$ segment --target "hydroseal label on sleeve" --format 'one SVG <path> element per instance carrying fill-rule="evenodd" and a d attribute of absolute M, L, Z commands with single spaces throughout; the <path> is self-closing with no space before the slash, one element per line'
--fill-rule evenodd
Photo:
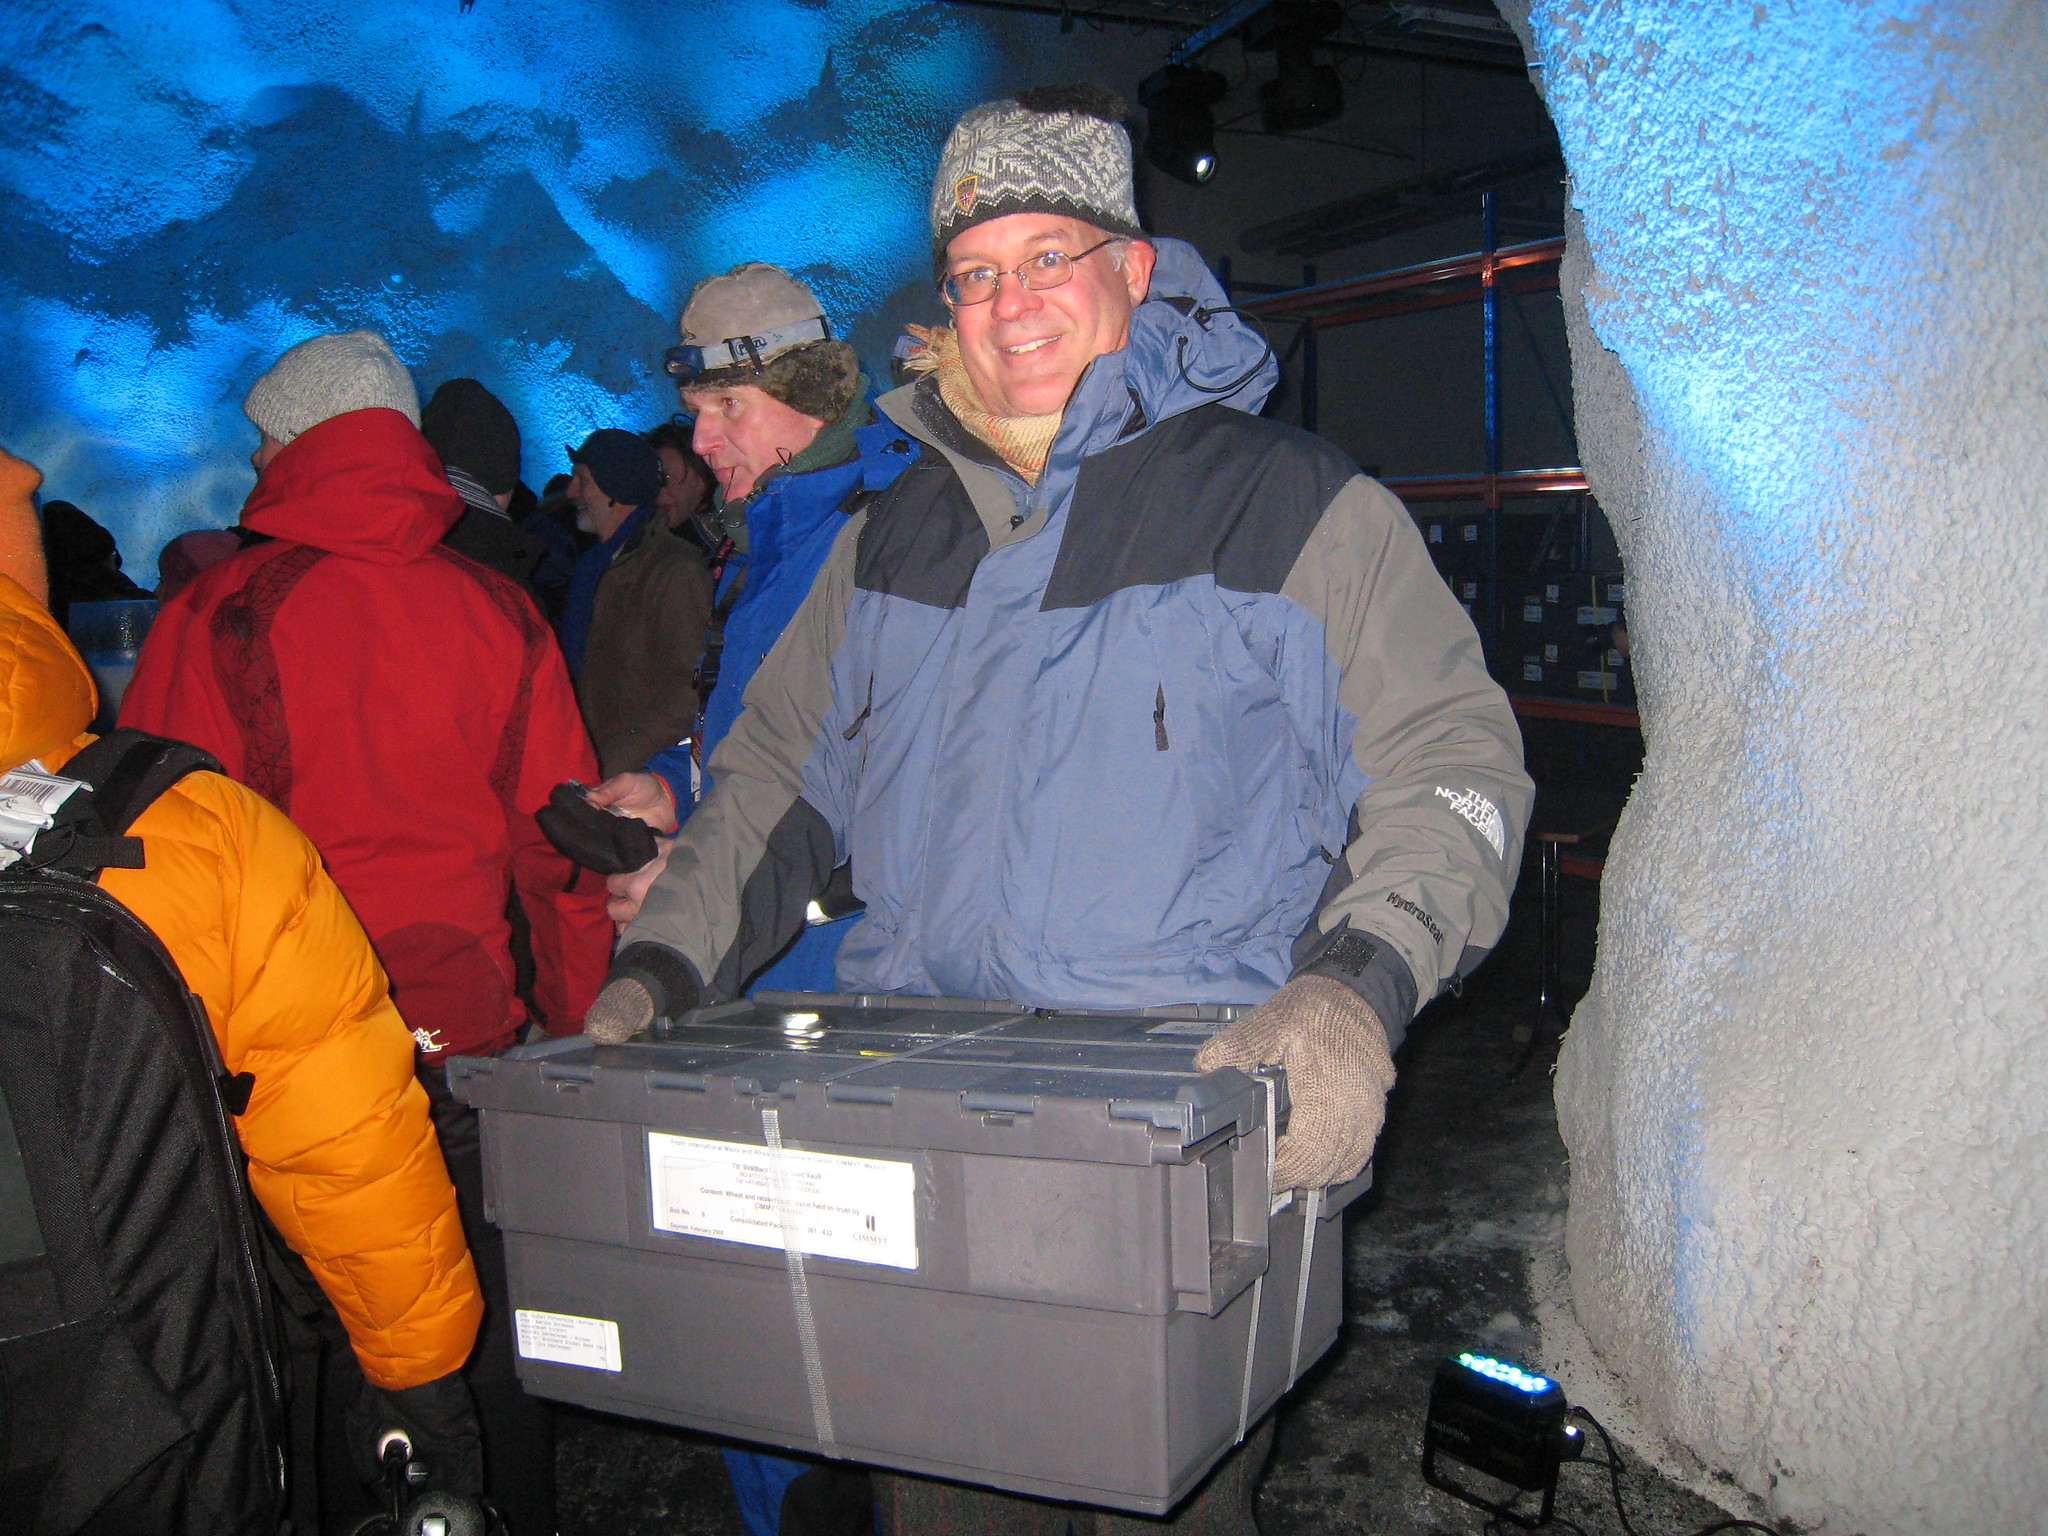
<path fill-rule="evenodd" d="M 784 1149 L 779 1153 L 763 1146 L 647 1132 L 652 1226 L 658 1231 L 738 1242 L 780 1250 L 788 1243 L 801 1253 L 915 1270 L 918 1266 L 915 1167 L 911 1162 Z M 778 1188 L 787 1209 L 778 1210 Z M 781 1157 L 780 1178 L 773 1159 Z"/>
<path fill-rule="evenodd" d="M 1167 1022 L 1148 1027 L 1145 1032 L 1149 1035 L 1207 1037 L 1224 1027 L 1219 1023 L 1190 1020 L 1172 1020 Z"/>
<path fill-rule="evenodd" d="M 521 1309 L 514 1311 L 518 1353 L 524 1358 L 617 1373 L 623 1369 L 618 1325 L 610 1320 Z"/>

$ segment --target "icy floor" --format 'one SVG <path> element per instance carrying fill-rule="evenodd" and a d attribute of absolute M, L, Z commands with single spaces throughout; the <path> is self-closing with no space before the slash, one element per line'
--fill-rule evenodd
<path fill-rule="evenodd" d="M 1337 1344 L 1281 1407 L 1275 1451 L 1258 1498 L 1262 1536 L 1480 1536 L 1485 1516 L 1424 1484 L 1418 1471 L 1421 1432 L 1432 1373 L 1444 1355 L 1475 1344 L 1534 1365 L 1536 1340 L 1529 1281 L 1531 1253 L 1559 1241 L 1565 1201 L 1565 1154 L 1556 1132 L 1546 1054 L 1517 1081 L 1509 1078 L 1520 1052 L 1510 1033 L 1532 1004 L 1535 910 L 1521 902 L 1506 942 L 1459 999 L 1446 998 L 1417 1021 L 1400 1060 L 1402 1075 L 1379 1148 L 1376 1189 L 1347 1218 L 1347 1321 Z M 739 1519 L 714 1443 L 673 1431 L 564 1410 L 560 1423 L 561 1531 L 573 1536 L 742 1536 Z M 1629 1517 L 1639 1536 L 1685 1536 L 1724 1517 L 1719 1510 L 1665 1481 L 1624 1450 Z M 1603 1472 L 1576 1466 L 1563 1473 L 1558 1510 L 1591 1536 L 1620 1533 Z M 1567 880 L 1566 995 L 1582 991 L 1592 946 L 1592 891 Z"/>

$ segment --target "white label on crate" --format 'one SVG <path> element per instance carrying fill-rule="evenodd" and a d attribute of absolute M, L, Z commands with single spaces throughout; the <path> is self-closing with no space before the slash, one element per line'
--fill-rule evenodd
<path fill-rule="evenodd" d="M 1553 603 L 1558 602 L 1560 598 L 1560 587 L 1554 583 L 1545 587 L 1545 601 Z"/>
<path fill-rule="evenodd" d="M 1149 1035 L 1185 1036 L 1207 1037 L 1215 1033 L 1223 1026 L 1219 1023 L 1190 1020 L 1174 1020 L 1149 1027 L 1145 1032 Z"/>
<path fill-rule="evenodd" d="M 1626 664 L 1626 659 L 1620 651 L 1610 648 L 1605 652 L 1604 663 L 1609 669 L 1618 669 Z"/>
<path fill-rule="evenodd" d="M 1525 662 L 1522 675 L 1525 681 L 1538 682 L 1543 681 L 1543 665 L 1539 662 Z"/>
<path fill-rule="evenodd" d="M 524 1358 L 619 1373 L 623 1367 L 618 1325 L 614 1321 L 522 1309 L 514 1311 L 518 1352 Z"/>
<path fill-rule="evenodd" d="M 1616 612 L 1613 608 L 1601 606 L 1580 606 L 1577 611 L 1577 624 L 1582 625 L 1609 625 L 1616 621 Z"/>
<path fill-rule="evenodd" d="M 914 1165 L 910 1162 L 783 1149 L 780 1179 L 794 1246 L 803 1253 L 911 1269 L 918 1268 Z M 656 1230 L 782 1249 L 785 1227 L 777 1209 L 776 1153 L 761 1145 L 706 1140 L 650 1131 L 648 1137 L 652 1224 Z"/>
<path fill-rule="evenodd" d="M 1582 671 L 1577 674 L 1577 687 L 1587 690 L 1608 691 L 1614 686 L 1615 678 L 1610 674 L 1598 671 Z"/>
<path fill-rule="evenodd" d="M 1461 533 L 1464 542 L 1478 542 L 1479 536 L 1479 526 L 1475 523 L 1468 523 L 1462 526 Z"/>
<path fill-rule="evenodd" d="M 1549 663 L 1557 663 L 1560 658 L 1560 647 L 1556 644 L 1546 644 L 1544 648 L 1544 660 Z"/>
<path fill-rule="evenodd" d="M 1543 619 L 1543 606 L 1539 604 L 1526 604 L 1522 611 L 1523 621 L 1529 623 L 1541 623 Z"/>
<path fill-rule="evenodd" d="M 1469 602 L 1476 601 L 1478 594 L 1478 582 L 1466 582 L 1462 585 L 1461 594 L 1462 599 Z"/>
<path fill-rule="evenodd" d="M 1443 540 L 1442 536 L 1443 530 L 1441 524 L 1430 524 L 1428 532 L 1428 542 L 1432 544 L 1441 544 Z"/>
<path fill-rule="evenodd" d="M 1618 580 L 1610 582 L 1607 587 L 1607 597 L 1609 604 L 1617 607 L 1625 605 L 1625 582 Z"/>

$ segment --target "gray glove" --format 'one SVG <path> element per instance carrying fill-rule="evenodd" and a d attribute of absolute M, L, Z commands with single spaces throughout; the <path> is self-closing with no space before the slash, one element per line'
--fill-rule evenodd
<path fill-rule="evenodd" d="M 1278 1142 L 1272 1182 L 1275 1189 L 1318 1188 L 1347 1182 L 1367 1164 L 1384 1121 L 1385 1098 L 1396 1077 L 1385 1029 L 1371 1007 L 1352 989 L 1331 977 L 1307 975 L 1295 977 L 1264 1003 L 1211 1037 L 1196 1055 L 1195 1066 L 1204 1073 L 1229 1066 L 1248 1072 L 1268 1064 L 1285 1068 L 1290 1105 L 1288 1132 Z"/>
<path fill-rule="evenodd" d="M 582 1032 L 596 1044 L 620 1044 L 651 1028 L 657 1017 L 675 1018 L 698 1006 L 699 990 L 693 973 L 679 955 L 659 944 L 643 941 L 626 946 L 614 959 L 605 985 L 586 1013 Z"/>
<path fill-rule="evenodd" d="M 640 980 L 632 977 L 622 977 L 607 983 L 587 1011 L 584 1021 L 584 1035 L 597 1044 L 619 1044 L 650 1028 L 653 1022 L 655 1006 L 652 994 Z"/>

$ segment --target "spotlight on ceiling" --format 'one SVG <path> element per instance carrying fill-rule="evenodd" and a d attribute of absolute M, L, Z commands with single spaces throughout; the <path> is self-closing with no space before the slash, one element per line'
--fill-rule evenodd
<path fill-rule="evenodd" d="M 1147 112 L 1146 157 L 1155 167 L 1193 186 L 1209 181 L 1216 167 L 1215 130 L 1212 108 L 1228 90 L 1225 76 L 1213 71 L 1182 65 L 1167 65 L 1139 83 L 1139 99 Z"/>
<path fill-rule="evenodd" d="M 1247 23 L 1243 36 L 1246 51 L 1273 51 L 1279 75 L 1259 88 L 1262 125 L 1271 134 L 1323 126 L 1341 117 L 1345 108 L 1342 87 L 1335 66 L 1315 62 L 1315 43 L 1336 30 L 1343 20 L 1343 7 L 1336 0 L 1281 0 Z"/>

